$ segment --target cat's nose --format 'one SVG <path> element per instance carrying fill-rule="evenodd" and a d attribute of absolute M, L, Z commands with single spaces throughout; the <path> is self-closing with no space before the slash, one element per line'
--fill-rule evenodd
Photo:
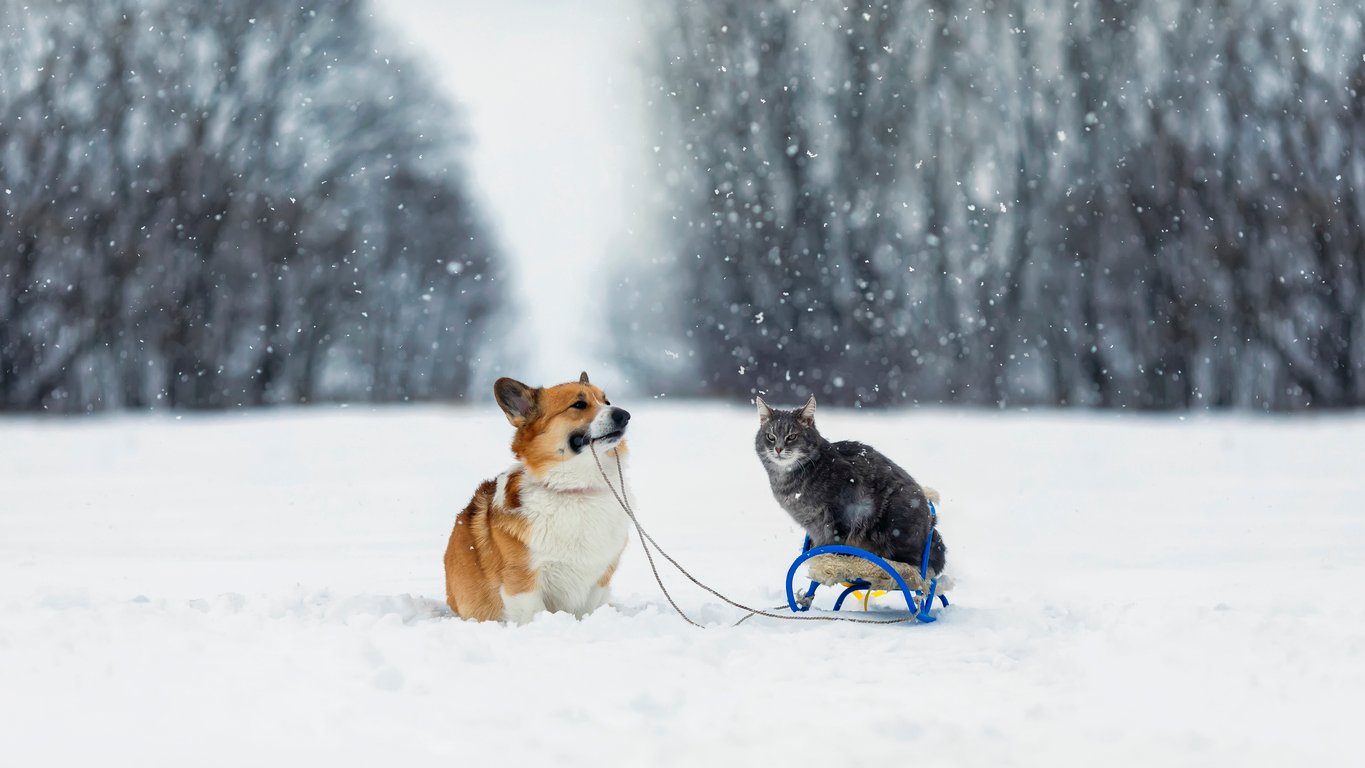
<path fill-rule="evenodd" d="M 776 449 L 775 447 L 775 452 L 779 457 L 782 453 L 784 448 L 778 447 Z"/>

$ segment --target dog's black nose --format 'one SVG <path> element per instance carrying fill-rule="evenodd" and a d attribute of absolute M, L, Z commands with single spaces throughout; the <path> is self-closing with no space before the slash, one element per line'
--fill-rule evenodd
<path fill-rule="evenodd" d="M 630 419 L 630 415 L 628 411 L 616 407 L 611 414 L 613 425 L 619 428 L 625 426 Z"/>

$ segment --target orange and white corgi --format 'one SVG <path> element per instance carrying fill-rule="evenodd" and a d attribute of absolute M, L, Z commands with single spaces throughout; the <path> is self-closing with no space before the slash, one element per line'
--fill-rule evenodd
<path fill-rule="evenodd" d="M 608 477 L 615 479 L 626 449 L 624 437 L 630 414 L 611 405 L 601 389 L 591 384 L 584 372 L 578 382 L 537 389 L 506 377 L 494 383 L 495 399 L 516 431 L 510 447 L 519 462 L 493 480 L 483 482 L 466 508 L 458 515 L 444 557 L 447 603 L 459 617 L 525 623 L 542 611 L 566 611 L 580 617 L 605 604 L 609 597 L 609 583 L 627 541 L 628 519 L 604 481 L 592 454 L 595 447 Z"/>

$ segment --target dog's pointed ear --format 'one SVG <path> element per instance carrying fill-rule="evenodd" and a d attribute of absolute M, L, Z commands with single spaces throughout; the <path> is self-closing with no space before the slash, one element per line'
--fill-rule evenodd
<path fill-rule="evenodd" d="M 529 420 L 536 407 L 538 400 L 539 391 L 513 379 L 504 377 L 497 380 L 494 385 L 494 391 L 495 399 L 512 426 L 519 428 Z"/>
<path fill-rule="evenodd" d="M 585 370 L 580 374 L 579 384 L 586 385 L 590 383 L 588 375 Z"/>
<path fill-rule="evenodd" d="M 813 426 L 816 407 L 816 399 L 812 394 L 807 401 L 797 413 L 797 418 L 804 426 Z"/>
<path fill-rule="evenodd" d="M 764 424 L 773 416 L 773 409 L 760 397 L 756 395 L 756 402 L 760 425 Z"/>

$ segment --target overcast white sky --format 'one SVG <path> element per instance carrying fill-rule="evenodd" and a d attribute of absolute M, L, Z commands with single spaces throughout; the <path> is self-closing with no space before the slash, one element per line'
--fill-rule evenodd
<path fill-rule="evenodd" d="M 641 34 L 634 0 L 559 2 L 552 0 L 381 0 L 373 5 L 413 53 L 422 56 L 448 94 L 461 105 L 472 142 L 469 155 L 475 190 L 515 270 L 514 288 L 521 311 L 511 344 L 526 348 L 526 359 L 505 364 L 516 369 L 497 372 L 538 384 L 552 384 L 575 377 L 582 367 L 614 377 L 605 349 L 605 304 L 612 298 L 607 258 L 629 256 L 632 201 L 639 198 L 630 169 L 647 145 L 641 117 L 638 44 Z"/>

